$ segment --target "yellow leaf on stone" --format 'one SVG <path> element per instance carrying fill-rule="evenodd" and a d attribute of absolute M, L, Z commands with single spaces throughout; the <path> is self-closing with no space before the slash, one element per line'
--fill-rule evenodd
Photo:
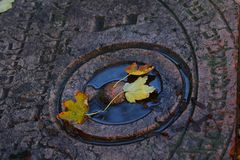
<path fill-rule="evenodd" d="M 135 103 L 137 99 L 138 100 L 142 100 L 148 98 L 151 92 L 152 93 L 155 89 L 156 88 L 147 85 L 145 84 L 148 78 L 147 76 L 143 77 L 140 77 L 135 81 L 132 83 L 126 83 L 123 88 L 124 92 L 125 92 L 125 96 L 128 102 L 129 101 L 131 103 Z"/>
<path fill-rule="evenodd" d="M 79 91 L 77 91 L 75 95 L 76 102 L 75 102 L 71 100 L 64 101 L 63 104 L 66 109 L 66 111 L 62 112 L 61 113 L 57 115 L 57 118 L 65 120 L 72 122 L 74 122 L 78 124 L 83 124 L 86 116 L 86 111 L 87 113 L 89 109 L 88 104 L 88 96 L 86 94 L 82 93 Z"/>
<path fill-rule="evenodd" d="M 0 0 L 0 13 L 6 12 L 8 10 L 12 8 L 12 3 L 16 0 Z"/>
<path fill-rule="evenodd" d="M 135 62 L 133 63 L 127 67 L 125 68 L 125 72 L 126 72 L 130 75 L 143 75 L 148 73 L 154 69 L 154 66 L 152 66 L 148 64 L 143 65 L 138 68 L 137 64 Z"/>

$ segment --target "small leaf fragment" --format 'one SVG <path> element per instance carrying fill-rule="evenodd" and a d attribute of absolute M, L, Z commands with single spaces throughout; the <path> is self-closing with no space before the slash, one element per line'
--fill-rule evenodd
<path fill-rule="evenodd" d="M 148 73 L 154 69 L 154 66 L 152 66 L 148 64 L 143 65 L 138 68 L 137 64 L 135 62 L 133 63 L 127 67 L 125 68 L 125 72 L 126 72 L 131 75 L 143 75 Z"/>
<path fill-rule="evenodd" d="M 87 101 L 88 100 L 88 96 L 86 94 L 82 93 L 79 91 L 77 91 L 75 95 L 76 102 L 75 102 L 71 100 L 64 101 L 63 104 L 66 109 L 66 111 L 64 111 L 58 114 L 57 117 L 57 118 L 65 120 L 72 122 L 74 122 L 78 124 L 83 124 L 86 116 L 86 111 L 87 113 L 89 109 Z"/>
<path fill-rule="evenodd" d="M 234 159 L 235 158 L 237 159 L 235 160 L 240 160 L 240 146 L 235 143 L 237 142 L 233 141 L 229 151 L 229 156 Z"/>
<path fill-rule="evenodd" d="M 16 0 L 0 0 L 0 13 L 6 12 L 8 10 L 12 8 L 12 3 Z"/>
<path fill-rule="evenodd" d="M 125 92 L 125 96 L 128 102 L 129 101 L 131 103 L 135 103 L 137 99 L 138 100 L 142 100 L 145 99 L 149 97 L 150 93 L 154 92 L 155 88 L 151 86 L 149 86 L 145 84 L 147 81 L 148 77 L 146 76 L 144 77 L 140 77 L 135 81 L 132 83 L 126 83 L 123 88 L 124 92 Z"/>

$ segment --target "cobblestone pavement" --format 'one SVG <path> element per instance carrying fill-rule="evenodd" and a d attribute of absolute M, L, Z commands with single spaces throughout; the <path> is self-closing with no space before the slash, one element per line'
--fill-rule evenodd
<path fill-rule="evenodd" d="M 148 159 L 157 160 L 207 160 L 230 159 L 228 152 L 231 141 L 234 137 L 236 98 L 236 71 L 235 66 L 237 57 L 238 15 L 238 5 L 232 0 L 137 0 L 133 1 L 123 0 L 108 0 L 104 1 L 86 0 L 16 0 L 13 8 L 7 12 L 0 14 L 0 155 L 1 159 L 43 159 L 116 160 L 144 160 Z M 133 144 L 110 147 L 86 144 L 70 136 L 58 128 L 50 111 L 52 106 L 49 100 L 53 93 L 52 91 L 56 87 L 55 82 L 66 66 L 80 56 L 99 47 L 119 42 L 131 42 L 138 41 L 160 44 L 169 48 L 179 54 L 190 67 L 193 77 L 193 88 L 192 97 L 198 101 L 200 105 L 189 104 L 187 109 L 175 123 L 165 130 L 163 134 Z"/>

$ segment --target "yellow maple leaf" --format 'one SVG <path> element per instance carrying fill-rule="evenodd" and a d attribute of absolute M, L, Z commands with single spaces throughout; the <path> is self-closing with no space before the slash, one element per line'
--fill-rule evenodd
<path fill-rule="evenodd" d="M 88 96 L 86 94 L 82 93 L 79 91 L 77 91 L 75 95 L 76 102 L 75 102 L 72 100 L 68 100 L 63 102 L 63 104 L 66 109 L 66 111 L 62 112 L 57 115 L 57 118 L 65 120 L 72 122 L 74 122 L 78 124 L 83 124 L 86 116 L 86 111 L 87 113 L 89 109 L 88 104 Z"/>
<path fill-rule="evenodd" d="M 12 8 L 12 3 L 16 0 L 0 0 L 0 13 L 2 13 Z"/>
<path fill-rule="evenodd" d="M 148 78 L 147 76 L 143 77 L 140 77 L 135 81 L 132 83 L 126 83 L 123 88 L 124 92 L 125 92 L 125 96 L 128 102 L 133 103 L 137 101 L 135 100 L 141 100 L 145 99 L 149 97 L 150 93 L 151 93 L 156 89 L 153 87 L 151 87 L 145 84 Z"/>
<path fill-rule="evenodd" d="M 138 68 L 137 64 L 135 62 L 133 63 L 127 67 L 125 68 L 125 72 L 126 72 L 130 75 L 143 75 L 148 73 L 154 69 L 154 66 L 152 66 L 148 64 L 143 65 Z"/>

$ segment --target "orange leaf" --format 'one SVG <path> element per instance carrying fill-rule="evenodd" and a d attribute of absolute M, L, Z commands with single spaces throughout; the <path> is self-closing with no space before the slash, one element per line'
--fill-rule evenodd
<path fill-rule="evenodd" d="M 237 159 L 238 160 L 240 160 L 240 146 L 236 146 L 236 142 L 233 142 L 232 146 L 231 147 L 229 152 L 229 156 L 232 158 L 234 158 L 235 154 L 238 154 L 236 155 Z"/>
<path fill-rule="evenodd" d="M 86 111 L 87 113 L 89 109 L 88 106 L 88 98 L 86 94 L 82 93 L 79 91 L 77 91 L 75 95 L 76 102 L 75 102 L 72 100 L 68 100 L 63 102 L 63 104 L 66 109 L 66 111 L 62 112 L 57 115 L 57 118 L 65 120 L 72 122 L 74 122 L 78 124 L 83 124 L 85 122 L 86 116 Z"/>
<path fill-rule="evenodd" d="M 148 73 L 154 69 L 154 66 L 152 66 L 148 64 L 143 65 L 138 68 L 137 64 L 135 62 L 133 63 L 127 67 L 125 69 L 126 72 L 131 75 L 143 75 Z"/>

